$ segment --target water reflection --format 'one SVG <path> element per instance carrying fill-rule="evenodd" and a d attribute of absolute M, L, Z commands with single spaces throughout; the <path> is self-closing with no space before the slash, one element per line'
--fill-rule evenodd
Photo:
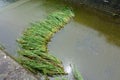
<path fill-rule="evenodd" d="M 120 76 L 119 77 L 120 72 L 119 70 L 120 64 L 119 59 L 120 61 L 120 51 L 119 47 L 116 46 L 108 43 L 105 37 L 105 36 L 91 28 L 85 25 L 82 25 L 75 21 L 72 21 L 68 24 L 67 24 L 65 28 L 56 34 L 52 40 L 52 41 L 49 45 L 49 49 L 51 53 L 58 57 L 64 62 L 65 68 L 68 67 L 68 64 L 74 64 L 76 65 L 83 76 L 85 80 L 113 80 L 113 77 L 115 80 L 119 80 Z M 70 80 L 72 80 L 71 78 Z"/>
<path fill-rule="evenodd" d="M 98 31 L 102 34 L 105 35 L 106 38 L 108 42 L 109 42 L 118 46 L 120 46 L 120 32 L 119 34 L 120 30 L 120 20 L 116 18 L 116 19 L 112 17 L 106 16 L 105 15 L 96 13 L 96 14 L 93 12 L 85 8 L 79 8 L 78 10 L 74 10 L 76 11 L 76 15 L 75 20 L 80 23 L 86 25 L 86 26 L 94 29 Z"/>
<path fill-rule="evenodd" d="M 69 65 L 67 66 L 65 66 L 65 70 L 69 75 L 72 71 L 71 66 Z"/>

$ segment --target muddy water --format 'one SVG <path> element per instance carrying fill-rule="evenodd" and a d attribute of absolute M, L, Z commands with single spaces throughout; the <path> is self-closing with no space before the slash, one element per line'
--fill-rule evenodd
<path fill-rule="evenodd" d="M 85 80 L 119 80 L 120 78 L 120 50 L 120 24 L 116 23 L 112 23 L 106 16 L 96 14 L 91 11 L 80 8 L 79 10 L 75 10 L 76 17 L 60 31 L 56 34 L 55 35 L 52 40 L 49 44 L 48 46 L 50 52 L 62 60 L 65 66 L 65 69 L 70 73 L 72 72 L 71 71 L 69 67 L 70 64 L 75 64 L 78 68 L 82 74 Z M 46 17 L 48 13 L 52 12 L 53 11 L 62 6 L 60 2 L 53 2 L 49 0 L 24 0 L 26 1 L 21 0 L 8 6 L 7 8 L 3 9 L 0 12 L 0 42 L 4 45 L 6 49 L 11 55 L 16 56 L 17 44 L 15 40 L 19 37 L 24 29 L 29 26 L 30 21 L 31 22 L 40 20 Z"/>

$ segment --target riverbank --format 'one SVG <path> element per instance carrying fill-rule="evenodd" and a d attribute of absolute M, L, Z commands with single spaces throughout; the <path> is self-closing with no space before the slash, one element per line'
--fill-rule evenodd
<path fill-rule="evenodd" d="M 36 78 L 32 75 L 33 74 L 27 71 L 20 65 L 16 62 L 4 52 L 5 51 L 0 50 L 0 80 L 37 80 L 37 78 Z"/>
<path fill-rule="evenodd" d="M 67 3 L 69 3 L 79 8 L 81 6 L 83 6 L 95 9 L 99 11 L 101 11 L 108 15 L 115 17 L 119 17 L 120 19 L 120 11 L 119 0 L 118 2 L 116 1 L 111 1 L 113 0 L 105 2 L 104 0 L 102 1 L 103 0 L 99 1 L 101 0 L 96 1 L 90 0 L 74 0 L 68 1 L 70 0 L 63 0 Z"/>

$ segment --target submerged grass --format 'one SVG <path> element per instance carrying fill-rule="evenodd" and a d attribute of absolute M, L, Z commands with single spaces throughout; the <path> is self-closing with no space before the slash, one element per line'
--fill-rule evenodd
<path fill-rule="evenodd" d="M 74 78 L 76 79 L 74 80 L 84 80 L 81 74 L 78 70 L 75 65 L 71 65 Z"/>
<path fill-rule="evenodd" d="M 70 80 L 64 77 L 61 78 L 57 77 L 56 76 L 55 80 Z"/>
<path fill-rule="evenodd" d="M 6 48 L 4 46 L 0 44 L 0 50 L 4 50 Z"/>
<path fill-rule="evenodd" d="M 27 28 L 23 33 L 23 34 L 20 39 L 17 39 L 18 44 L 19 42 L 20 50 L 18 52 L 20 56 L 17 58 L 18 62 L 22 64 L 25 67 L 34 73 L 41 73 L 41 74 L 50 76 L 57 75 L 63 75 L 67 73 L 64 70 L 61 60 L 57 59 L 57 58 L 50 54 L 49 53 L 47 47 L 47 45 L 50 40 L 54 34 L 55 33 L 61 29 L 74 15 L 70 8 L 64 8 L 63 10 L 57 11 L 48 16 L 45 20 L 40 22 L 32 23 L 31 27 Z"/>

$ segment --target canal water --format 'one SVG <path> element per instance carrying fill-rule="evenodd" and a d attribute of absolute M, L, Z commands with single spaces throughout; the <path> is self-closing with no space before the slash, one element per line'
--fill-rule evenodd
<path fill-rule="evenodd" d="M 76 17 L 73 19 L 67 24 L 65 26 L 62 30 L 55 34 L 48 46 L 50 53 L 54 55 L 62 60 L 64 65 L 67 72 L 71 73 L 70 64 L 75 64 L 78 68 L 79 72 L 80 71 L 84 78 L 84 80 L 119 80 L 120 78 L 120 24 L 118 23 L 114 23 L 112 22 L 116 19 L 114 18 L 108 18 L 107 16 L 96 13 L 83 7 L 79 7 L 81 8 L 74 10 Z M 7 52 L 11 55 L 13 56 L 17 56 L 18 44 L 17 46 L 16 39 L 20 37 L 25 28 L 27 28 L 31 22 L 38 21 L 39 21 L 45 18 L 50 13 L 63 6 L 64 6 L 61 1 L 57 2 L 57 0 L 54 0 L 54 2 L 50 0 L 20 0 L 18 1 L 13 3 L 5 7 L 1 8 L 0 9 L 0 43 L 5 47 Z M 70 80 L 74 80 L 70 77 L 69 76 Z"/>

